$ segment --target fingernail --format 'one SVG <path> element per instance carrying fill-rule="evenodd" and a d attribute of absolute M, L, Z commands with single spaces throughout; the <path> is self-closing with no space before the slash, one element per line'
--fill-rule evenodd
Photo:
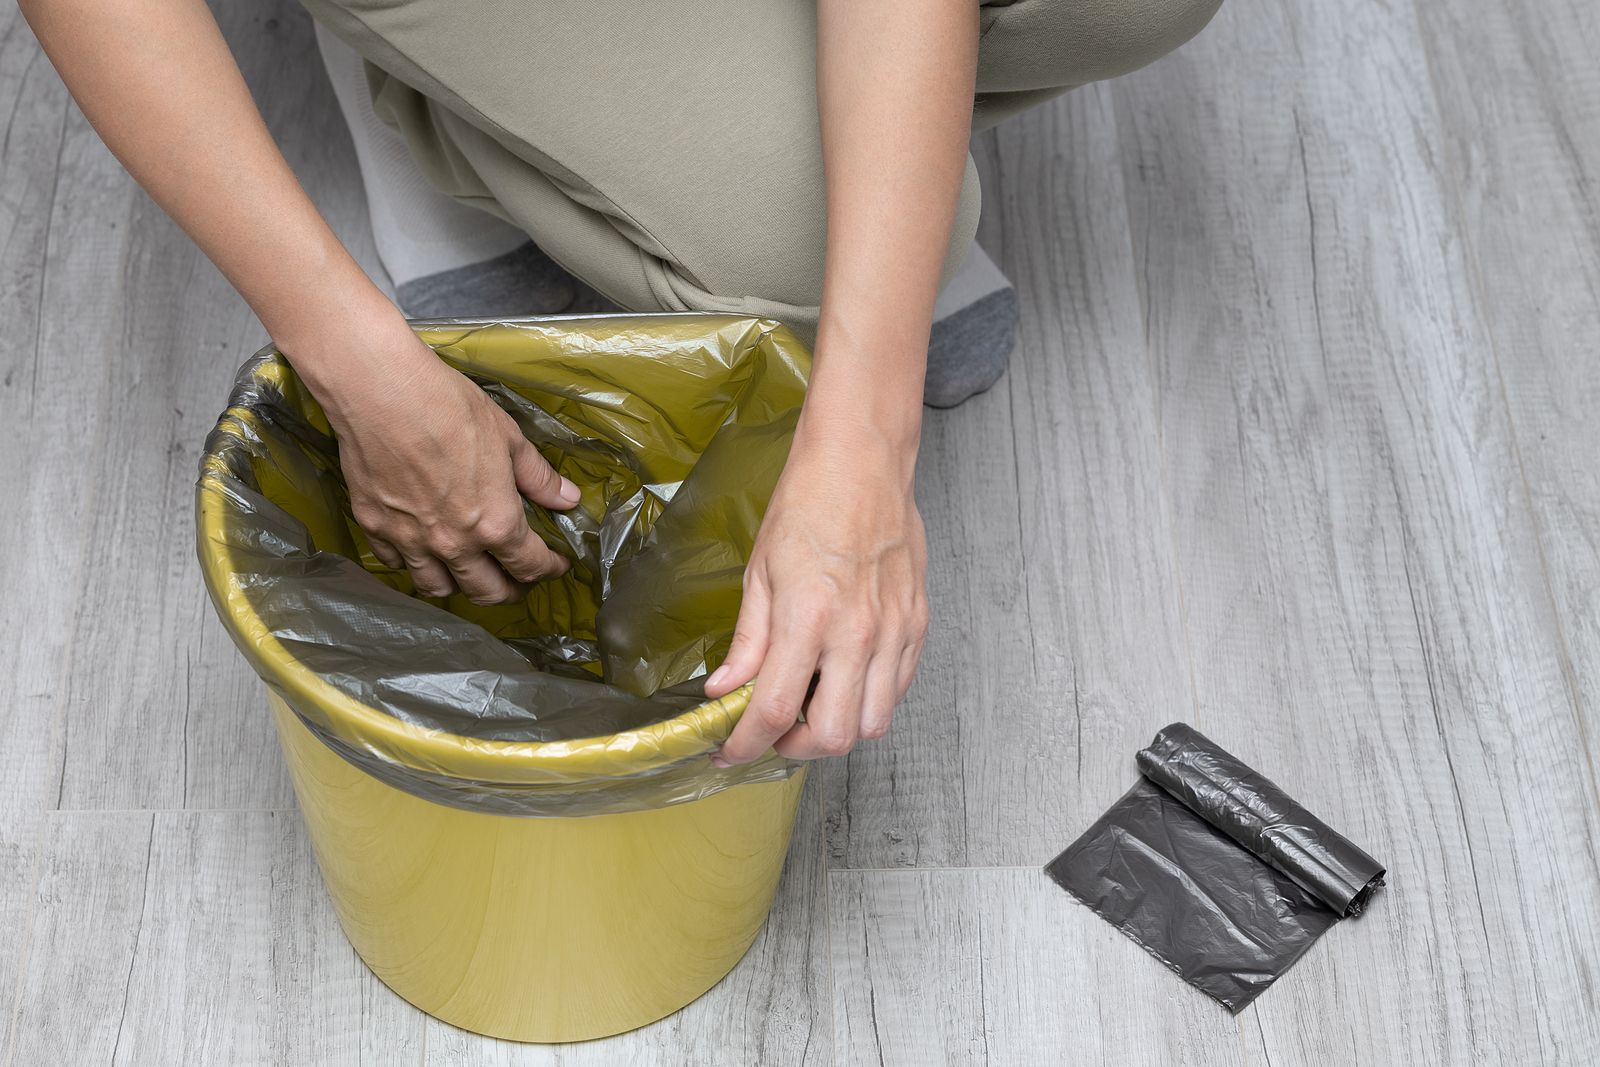
<path fill-rule="evenodd" d="M 714 755 L 710 758 L 710 762 L 716 767 L 720 769 L 727 769 L 732 765 L 718 755 Z"/>
<path fill-rule="evenodd" d="M 729 668 L 725 665 L 715 670 L 708 678 L 706 684 L 707 688 L 717 687 L 727 676 L 729 672 Z"/>
<path fill-rule="evenodd" d="M 565 477 L 561 477 L 560 495 L 563 500 L 569 503 L 577 503 L 581 497 L 581 492 L 574 482 Z"/>

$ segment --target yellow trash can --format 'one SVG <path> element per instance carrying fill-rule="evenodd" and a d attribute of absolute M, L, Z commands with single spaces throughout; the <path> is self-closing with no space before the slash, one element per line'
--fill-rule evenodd
<path fill-rule="evenodd" d="M 223 623 L 263 680 L 307 829 L 343 930 L 372 971 L 405 999 L 448 1023 L 498 1037 L 547 1043 L 595 1038 L 637 1027 L 674 1012 L 716 984 L 750 947 L 772 904 L 804 779 L 802 767 L 774 755 L 725 771 L 708 760 L 742 713 L 749 687 L 712 702 L 698 696 L 705 670 L 725 656 L 737 610 L 742 568 L 791 438 L 810 360 L 799 340 L 775 322 L 730 316 L 662 315 L 416 323 L 419 333 L 442 357 L 483 384 L 552 463 L 584 491 L 570 516 L 528 511 L 537 532 L 575 562 L 564 577 L 533 587 L 522 604 L 480 608 L 460 597 L 426 601 L 376 559 L 352 518 L 328 424 L 280 354 L 266 348 L 242 368 L 229 406 L 207 442 L 197 493 L 197 541 L 206 583 Z"/>

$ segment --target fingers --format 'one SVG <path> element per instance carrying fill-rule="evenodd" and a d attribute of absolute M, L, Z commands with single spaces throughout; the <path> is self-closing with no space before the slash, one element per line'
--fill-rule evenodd
<path fill-rule="evenodd" d="M 572 565 L 567 558 L 550 549 L 524 522 L 521 527 L 521 533 L 509 541 L 494 541 L 489 544 L 490 551 L 503 569 L 515 582 L 530 584 L 565 573 Z"/>
<path fill-rule="evenodd" d="M 926 624 L 890 628 L 875 634 L 870 627 L 829 624 L 826 609 L 809 612 L 773 608 L 762 583 L 749 581 L 729 657 L 707 682 L 706 693 L 714 697 L 734 689 L 759 672 L 749 707 L 712 762 L 725 767 L 754 760 L 770 747 L 788 759 L 815 759 L 850 753 L 857 740 L 885 737 L 895 709 L 911 685 L 923 644 Z M 819 675 L 815 691 L 808 701 L 806 695 L 813 673 Z"/>
<path fill-rule="evenodd" d="M 443 560 L 460 591 L 473 602 L 482 605 L 510 602 L 518 598 L 520 591 L 496 561 L 485 552 L 480 551 L 472 554 L 452 555 Z"/>
<path fill-rule="evenodd" d="M 566 573 L 571 562 L 551 549 L 534 533 L 522 511 L 520 498 L 512 494 L 501 509 L 466 533 L 407 538 L 399 544 L 374 534 L 367 535 L 374 555 L 386 566 L 411 570 L 417 592 L 428 597 L 445 597 L 459 591 L 478 604 L 514 602 L 524 594 L 521 586 Z"/>
<path fill-rule="evenodd" d="M 864 739 L 873 740 L 881 738 L 887 734 L 894 711 L 902 698 L 899 688 L 900 656 L 897 652 L 879 653 L 873 659 L 867 670 L 863 686 L 863 696 L 860 717 L 860 736 Z"/>
<path fill-rule="evenodd" d="M 522 440 L 524 461 L 511 472 L 521 478 L 516 484 L 506 484 L 475 524 L 465 528 L 436 527 L 427 531 L 414 521 L 395 523 L 381 511 L 364 504 L 357 508 L 357 520 L 367 531 L 373 553 L 385 566 L 410 569 L 417 593 L 431 597 L 447 597 L 458 591 L 480 604 L 513 602 L 523 596 L 522 586 L 565 573 L 571 566 L 567 559 L 549 548 L 529 526 L 519 492 L 535 488 L 542 504 L 553 498 L 562 509 L 573 505 L 561 495 L 579 496 L 575 485 L 555 473 L 529 444 Z"/>
<path fill-rule="evenodd" d="M 397 570 L 405 567 L 404 559 L 398 550 L 390 543 L 378 537 L 368 534 L 368 540 L 374 556 L 385 566 Z"/>
<path fill-rule="evenodd" d="M 437 550 L 437 555 L 401 553 L 386 544 L 384 550 L 395 553 L 412 573 L 416 590 L 424 596 L 445 597 L 459 591 L 475 603 L 483 605 L 514 602 L 523 595 L 522 585 L 564 573 L 571 565 L 566 559 L 553 552 L 524 523 L 522 536 L 506 542 L 492 554 L 481 550 L 464 550 L 447 547 Z M 376 544 L 373 553 L 384 559 Z"/>
<path fill-rule="evenodd" d="M 530 527 L 525 514 L 525 499 L 551 510 L 569 510 L 581 499 L 579 489 L 550 466 L 521 434 L 514 420 L 464 377 L 446 371 L 439 399 L 445 410 L 401 427 L 408 433 L 386 433 L 375 449 L 369 433 L 342 434 L 341 450 L 354 518 L 368 535 L 373 555 L 386 566 L 409 568 L 419 595 L 439 598 L 459 592 L 481 604 L 512 601 L 522 595 L 521 585 L 566 572 L 569 562 L 544 544 Z"/>
<path fill-rule="evenodd" d="M 823 660 L 818 687 L 807 708 L 805 721 L 794 726 L 775 742 L 773 747 L 779 754 L 791 759 L 813 759 L 845 755 L 853 748 L 859 735 L 867 666 L 864 656 L 854 650 L 835 652 Z"/>
<path fill-rule="evenodd" d="M 511 445 L 511 454 L 515 483 L 520 493 L 532 502 L 554 510 L 567 510 L 574 506 L 581 497 L 580 489 L 569 479 L 560 476 L 529 442 L 517 432 Z"/>
<path fill-rule="evenodd" d="M 515 583 L 529 584 L 564 573 L 570 568 L 570 561 L 549 548 L 532 530 L 522 510 L 520 498 L 513 498 L 479 523 L 475 531 L 475 540 L 484 547 L 497 565 Z M 521 593 L 513 584 L 510 595 L 514 598 Z"/>
<path fill-rule="evenodd" d="M 819 658 L 821 642 L 814 632 L 792 628 L 775 635 L 772 649 L 764 661 L 749 705 L 713 762 L 720 767 L 749 762 L 765 753 L 777 739 L 789 731 L 797 721 Z"/>
<path fill-rule="evenodd" d="M 401 554 L 405 565 L 412 574 L 414 587 L 417 593 L 425 597 L 443 598 L 452 595 L 457 588 L 451 574 L 439 560 L 426 554 L 402 550 Z"/>
<path fill-rule="evenodd" d="M 534 534 L 521 510 L 519 498 L 514 505 L 507 501 L 475 526 L 468 536 L 459 541 L 447 540 L 433 546 L 433 552 L 446 566 L 462 593 L 477 604 L 507 603 L 519 599 L 523 591 L 518 583 L 529 583 L 565 572 L 570 565 L 565 558 L 553 552 Z"/>
<path fill-rule="evenodd" d="M 746 578 L 744 595 L 728 655 L 724 661 L 707 679 L 704 691 L 708 697 L 715 699 L 749 682 L 755 675 L 767 653 L 770 622 L 769 600 L 763 584 L 752 576 Z"/>
<path fill-rule="evenodd" d="M 897 659 L 896 703 L 904 701 L 914 681 L 926 637 L 920 635 L 915 641 L 904 648 Z"/>

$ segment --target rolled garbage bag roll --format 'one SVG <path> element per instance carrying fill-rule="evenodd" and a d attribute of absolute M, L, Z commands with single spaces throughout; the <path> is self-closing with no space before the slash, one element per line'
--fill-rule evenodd
<path fill-rule="evenodd" d="M 1299 960 L 1322 935 L 1347 916 L 1357 914 L 1383 880 L 1384 870 L 1372 857 L 1326 825 L 1268 779 L 1185 724 L 1168 725 L 1135 758 L 1142 777 L 1044 869 L 1056 883 L 1184 979 L 1234 1012 L 1242 1010 Z"/>
<path fill-rule="evenodd" d="M 1135 760 L 1141 773 L 1217 829 L 1304 888 L 1342 918 L 1359 913 L 1385 874 L 1383 867 L 1366 852 L 1323 822 L 1276 785 L 1184 722 L 1163 727 L 1149 746 L 1138 753 Z"/>

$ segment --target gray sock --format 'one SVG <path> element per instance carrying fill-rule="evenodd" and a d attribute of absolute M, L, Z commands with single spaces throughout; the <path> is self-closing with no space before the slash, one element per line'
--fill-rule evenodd
<path fill-rule="evenodd" d="M 618 310 L 608 300 L 566 272 L 530 241 L 500 256 L 406 281 L 397 288 L 397 300 L 407 314 L 414 317 L 509 317 L 557 313 Z"/>
<path fill-rule="evenodd" d="M 1015 343 L 1020 311 L 1016 290 L 975 242 L 959 269 L 940 294 L 930 337 L 924 403 L 935 408 L 953 407 L 991 387 L 1005 370 Z"/>

